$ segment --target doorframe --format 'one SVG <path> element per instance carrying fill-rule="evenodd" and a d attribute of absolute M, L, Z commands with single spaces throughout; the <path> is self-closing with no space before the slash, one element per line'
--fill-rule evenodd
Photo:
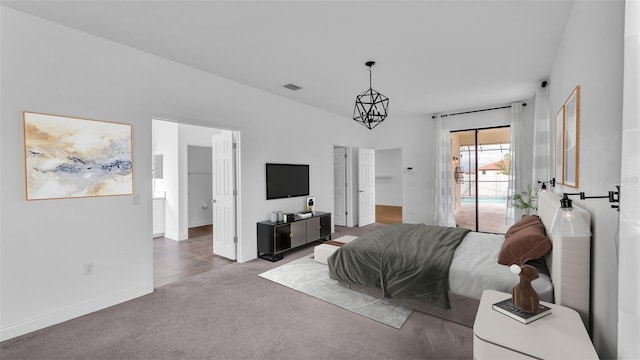
<path fill-rule="evenodd" d="M 335 179 L 336 159 L 335 155 L 336 153 L 336 149 L 344 149 L 344 182 L 343 189 L 344 187 L 343 196 L 344 197 L 345 225 L 343 226 L 348 226 L 348 219 L 350 212 L 348 207 L 350 203 L 349 198 L 349 194 L 347 188 L 349 184 L 347 172 L 348 166 L 348 153 L 347 147 L 334 145 L 333 147 L 334 161 L 334 167 L 333 165 L 334 173 L 334 196 L 333 213 L 334 219 L 331 223 L 339 226 L 341 226 L 337 224 L 336 216 L 338 215 L 338 211 L 336 210 L 335 195 L 336 194 L 335 187 Z"/>
<path fill-rule="evenodd" d="M 354 227 L 357 219 L 357 210 L 354 206 L 357 202 L 357 192 L 354 196 L 354 184 L 357 184 L 357 174 L 354 178 L 354 166 L 358 167 L 356 161 L 354 165 L 353 156 L 353 148 L 345 145 L 334 145 L 332 149 L 339 148 L 344 148 L 346 156 L 345 161 L 345 177 L 347 185 L 345 191 L 347 216 L 346 217 L 346 227 Z M 335 214 L 335 203 L 333 208 Z M 334 222 L 331 223 L 335 226 Z"/>
<path fill-rule="evenodd" d="M 375 224 L 375 217 L 376 213 L 375 208 L 376 201 L 375 192 L 375 173 L 376 169 L 375 158 L 375 148 L 367 148 L 363 147 L 358 149 L 357 163 L 358 183 L 357 195 L 358 197 L 357 207 L 359 213 L 357 218 L 358 220 L 358 227 Z M 370 176 L 366 178 L 371 181 L 371 187 L 373 187 L 372 194 L 373 199 L 371 207 L 367 207 L 363 206 L 361 200 L 363 191 L 361 191 L 361 181 L 360 177 L 361 173 L 361 155 L 369 151 L 371 152 L 373 159 L 371 166 L 372 170 Z M 364 208 L 372 212 L 372 218 L 370 223 L 366 223 L 365 225 L 361 224 L 361 220 L 366 220 L 370 218 L 363 218 L 360 213 L 360 210 Z"/>
<path fill-rule="evenodd" d="M 147 160 L 145 160 L 148 169 L 151 169 L 152 156 L 154 155 L 153 140 L 153 121 L 156 120 L 174 123 L 179 125 L 194 126 L 212 129 L 232 131 L 235 146 L 233 150 L 235 173 L 234 187 L 236 191 L 235 202 L 235 233 L 237 238 L 236 247 L 236 254 L 241 253 L 243 245 L 242 228 L 242 179 L 241 132 L 240 130 L 194 120 L 187 121 L 179 120 L 162 116 L 150 116 L 152 121 L 149 122 L 148 139 L 146 149 L 149 155 Z M 152 172 L 148 171 L 145 181 L 150 181 L 150 184 L 146 203 L 149 215 L 147 219 L 148 227 L 148 259 L 150 259 L 150 265 L 148 275 L 148 286 L 152 293 L 154 290 L 154 271 L 153 266 L 154 262 L 153 247 L 153 196 L 154 189 Z M 186 191 L 179 196 L 185 196 L 188 189 L 188 174 L 186 174 L 187 169 L 186 166 L 181 180 L 185 182 L 185 187 Z M 186 153 L 187 149 L 185 145 L 184 161 L 186 161 L 188 157 Z M 187 207 L 184 211 L 188 211 Z"/>

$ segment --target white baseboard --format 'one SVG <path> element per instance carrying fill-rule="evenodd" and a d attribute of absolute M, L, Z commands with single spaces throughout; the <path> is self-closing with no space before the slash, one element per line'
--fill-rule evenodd
<path fill-rule="evenodd" d="M 153 292 L 153 288 L 149 289 L 146 287 L 137 287 L 113 295 L 85 303 L 69 307 L 65 309 L 31 319 L 15 324 L 0 328 L 0 341 L 4 341 L 19 336 L 57 324 L 100 310 L 122 303 Z"/>
<path fill-rule="evenodd" d="M 164 237 L 167 238 L 178 241 L 187 240 L 188 238 L 188 233 L 183 233 L 169 232 L 165 232 Z"/>
<path fill-rule="evenodd" d="M 199 220 L 195 220 L 189 223 L 188 227 L 190 228 L 204 226 L 208 225 L 212 225 L 212 220 L 210 219 L 203 219 Z"/>

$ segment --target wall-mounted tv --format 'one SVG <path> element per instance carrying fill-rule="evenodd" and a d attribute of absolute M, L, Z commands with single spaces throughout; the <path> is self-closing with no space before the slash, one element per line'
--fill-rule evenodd
<path fill-rule="evenodd" d="M 266 163 L 266 194 L 267 200 L 274 199 L 285 198 L 309 195 L 309 165 L 286 164 Z"/>

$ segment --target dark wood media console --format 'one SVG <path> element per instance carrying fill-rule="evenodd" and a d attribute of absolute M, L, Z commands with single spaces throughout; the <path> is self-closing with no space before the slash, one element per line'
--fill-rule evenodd
<path fill-rule="evenodd" d="M 282 259 L 285 251 L 320 240 L 331 240 L 331 213 L 317 212 L 312 216 L 304 219 L 296 215 L 294 221 L 288 222 L 279 222 L 263 221 L 257 223 L 257 247 L 258 257 L 274 262 Z"/>

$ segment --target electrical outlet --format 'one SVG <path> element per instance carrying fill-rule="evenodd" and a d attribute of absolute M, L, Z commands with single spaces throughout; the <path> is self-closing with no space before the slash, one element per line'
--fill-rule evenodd
<path fill-rule="evenodd" d="M 92 263 L 87 263 L 85 264 L 84 265 L 84 275 L 92 275 L 94 272 L 94 264 Z"/>

